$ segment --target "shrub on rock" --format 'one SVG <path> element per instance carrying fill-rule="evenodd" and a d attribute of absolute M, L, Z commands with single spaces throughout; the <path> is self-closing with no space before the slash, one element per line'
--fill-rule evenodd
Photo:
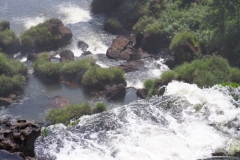
<path fill-rule="evenodd" d="M 20 39 L 21 37 L 21 42 L 24 49 L 29 50 L 47 50 L 57 48 L 61 46 L 72 38 L 72 33 L 70 29 L 64 26 L 61 20 L 52 18 L 44 22 L 32 27 L 21 34 Z"/>
<path fill-rule="evenodd" d="M 91 113 L 91 108 L 89 104 L 87 103 L 82 104 L 70 105 L 62 109 L 52 109 L 47 113 L 46 118 L 47 122 L 50 124 L 56 124 L 60 123 L 67 124 L 71 121 L 69 120 L 75 120 L 80 118 L 81 116 L 86 115 L 90 115 Z"/>
<path fill-rule="evenodd" d="M 120 21 L 119 23 L 116 19 L 112 18 L 109 18 L 106 22 L 104 26 L 104 30 L 110 33 L 115 34 L 124 34 L 124 31 L 120 23 Z"/>
<path fill-rule="evenodd" d="M 20 49 L 20 42 L 18 38 L 16 36 L 14 32 L 15 31 L 10 30 L 10 25 L 8 21 L 3 21 L 1 22 L 0 23 L 0 49 L 5 52 L 10 53 L 18 52 Z"/>
<path fill-rule="evenodd" d="M 200 43 L 193 34 L 189 32 L 184 31 L 178 33 L 174 36 L 170 45 L 170 50 L 171 48 L 174 52 L 175 50 L 175 63 L 177 64 L 181 64 L 184 62 L 189 62 L 195 59 L 200 57 L 202 53 Z"/>
<path fill-rule="evenodd" d="M 0 54 L 0 95 L 9 96 L 5 94 L 10 94 L 10 92 L 17 88 L 19 88 L 25 83 L 27 74 L 28 74 L 28 70 L 27 66 L 19 61 L 12 59 L 9 58 L 5 55 L 1 53 Z"/>
<path fill-rule="evenodd" d="M 87 59 L 75 60 L 77 61 L 63 62 L 63 64 L 61 69 L 61 73 L 68 76 L 73 76 L 80 72 L 84 72 L 92 66 L 95 65 L 95 60 L 90 58 L 85 58 Z"/>
<path fill-rule="evenodd" d="M 102 68 L 95 66 L 97 67 L 92 67 L 85 72 L 82 79 L 82 84 L 86 86 L 92 87 L 101 85 L 101 86 L 107 83 L 115 83 L 120 82 L 124 80 L 124 73 L 121 69 L 117 68 Z"/>
<path fill-rule="evenodd" d="M 48 56 L 50 56 L 46 53 L 43 53 L 39 55 L 36 61 L 32 64 L 34 71 L 35 74 L 44 80 L 49 79 L 53 80 L 54 81 L 59 79 L 60 74 L 60 70 L 61 64 L 59 63 L 54 63 L 50 61 L 49 62 Z"/>

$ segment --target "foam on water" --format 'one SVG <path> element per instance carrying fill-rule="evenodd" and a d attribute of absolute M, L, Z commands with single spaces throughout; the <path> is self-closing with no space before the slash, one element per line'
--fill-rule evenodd
<path fill-rule="evenodd" d="M 127 86 L 128 87 L 143 88 L 143 84 L 145 80 L 150 79 L 156 78 L 160 78 L 160 75 L 165 71 L 169 69 L 164 63 L 163 65 L 163 59 L 156 60 L 150 59 L 149 60 L 145 62 L 144 67 L 145 69 L 143 70 L 132 72 L 126 74 Z"/>
<path fill-rule="evenodd" d="M 30 27 L 35 26 L 40 23 L 43 23 L 46 19 L 47 18 L 43 16 L 40 16 L 36 17 L 30 17 L 24 18 L 18 19 L 20 18 L 15 18 L 15 21 L 20 23 L 24 23 L 23 24 L 25 28 L 25 29 L 29 29 Z"/>
<path fill-rule="evenodd" d="M 214 88 L 201 89 L 196 86 L 181 82 L 174 81 L 166 87 L 167 93 L 162 97 L 153 97 L 148 100 L 141 100 L 130 104 L 126 106 L 120 106 L 107 112 L 91 116 L 85 116 L 80 119 L 80 123 L 76 126 L 71 128 L 65 128 L 58 125 L 47 127 L 50 132 L 48 136 L 39 138 L 36 144 L 36 152 L 39 156 L 43 155 L 60 160 L 71 159 L 78 159 L 79 156 L 84 160 L 90 159 L 119 160 L 129 159 L 134 160 L 194 160 L 202 158 L 210 157 L 215 151 L 220 149 L 227 150 L 239 133 L 236 127 L 229 125 L 233 119 L 239 119 L 240 109 L 235 107 L 230 101 L 230 96 L 227 96 L 222 92 Z"/>
<path fill-rule="evenodd" d="M 81 22 L 86 22 L 90 20 L 91 19 L 90 12 L 82 9 L 80 7 L 73 5 L 69 5 L 63 4 L 65 5 L 61 5 L 57 8 L 59 8 L 59 13 L 64 15 L 64 17 L 63 21 L 65 24 Z"/>

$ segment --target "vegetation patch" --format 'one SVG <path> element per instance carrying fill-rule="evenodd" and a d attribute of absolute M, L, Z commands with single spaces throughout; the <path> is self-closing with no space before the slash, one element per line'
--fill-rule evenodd
<path fill-rule="evenodd" d="M 0 54 L 0 95 L 7 94 L 9 94 L 9 92 L 16 88 L 20 88 L 26 81 L 26 77 L 28 73 L 28 69 L 27 66 L 19 61 L 12 59 L 9 58 L 5 55 L 1 53 Z"/>
<path fill-rule="evenodd" d="M 102 83 L 111 82 L 119 82 L 123 80 L 124 80 L 124 73 L 121 69 L 117 68 L 102 68 L 95 66 L 96 67 L 92 67 L 85 72 L 82 79 L 82 84 L 86 86 L 90 86 L 93 87 L 98 85 Z"/>
<path fill-rule="evenodd" d="M 164 72 L 159 79 L 155 80 L 150 80 L 146 81 L 144 85 L 150 94 L 156 94 L 158 89 L 162 86 L 167 84 L 173 80 L 177 80 L 184 81 L 184 82 L 197 84 L 200 87 L 208 87 L 212 86 L 216 84 L 221 84 L 225 82 L 230 82 L 230 84 L 239 84 L 240 82 L 240 71 L 239 69 L 230 67 L 230 66 L 226 59 L 215 55 L 210 57 L 209 56 L 205 56 L 205 57 L 199 60 L 195 60 L 190 63 L 185 63 L 171 70 Z"/>
<path fill-rule="evenodd" d="M 68 76 L 73 76 L 80 72 L 84 72 L 92 66 L 96 65 L 95 64 L 95 60 L 91 58 L 88 58 L 84 59 L 73 61 L 62 62 L 63 64 L 61 68 L 61 73 Z"/>
<path fill-rule="evenodd" d="M 58 42 L 61 38 L 61 34 L 59 33 L 52 33 L 50 29 L 50 20 L 48 20 L 44 22 L 32 27 L 24 32 L 20 35 L 22 45 L 27 48 L 29 49 L 38 48 L 38 49 L 47 47 L 49 44 L 49 46 L 56 42 Z"/>
<path fill-rule="evenodd" d="M 61 109 L 53 109 L 49 110 L 49 111 L 46 115 L 46 119 L 48 123 L 52 125 L 52 124 L 56 124 L 61 123 L 66 124 L 70 123 L 70 120 L 76 120 L 80 118 L 81 116 L 86 115 L 90 115 L 91 113 L 91 108 L 89 104 L 87 103 L 82 104 L 70 105 L 65 108 Z"/>

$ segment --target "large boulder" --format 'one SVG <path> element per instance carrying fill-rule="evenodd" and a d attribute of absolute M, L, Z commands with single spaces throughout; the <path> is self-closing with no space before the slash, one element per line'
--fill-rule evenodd
<path fill-rule="evenodd" d="M 69 100 L 67 98 L 59 96 L 56 96 L 52 97 L 50 102 L 50 106 L 57 108 L 63 108 L 71 104 Z"/>
<path fill-rule="evenodd" d="M 35 155 L 34 148 L 34 144 L 35 140 L 39 137 L 41 132 L 41 128 L 36 124 L 32 122 L 26 120 L 22 120 L 12 119 L 10 120 L 6 120 L 0 121 L 0 149 L 2 149 L 12 153 L 22 153 L 26 158 L 27 156 L 34 157 Z"/>
<path fill-rule="evenodd" d="M 123 84 L 119 84 L 117 85 L 112 86 L 108 88 L 107 87 L 107 91 L 105 91 L 106 98 L 109 100 L 123 99 L 125 97 L 126 93 L 125 85 Z"/>
<path fill-rule="evenodd" d="M 0 97 L 0 106 L 6 106 L 10 105 L 14 102 L 12 98 L 8 98 Z"/>
<path fill-rule="evenodd" d="M 60 61 L 68 60 L 69 61 L 73 61 L 74 59 L 74 53 L 70 50 L 63 50 L 60 54 L 59 52 L 60 58 L 61 56 Z"/>
<path fill-rule="evenodd" d="M 108 48 L 106 55 L 108 58 L 118 60 L 136 60 L 144 58 L 149 57 L 148 53 L 144 52 L 143 50 L 134 48 L 133 46 L 133 42 L 131 41 L 127 38 L 123 36 L 119 36 L 115 39 L 114 39 L 110 47 L 111 48 Z"/>
<path fill-rule="evenodd" d="M 67 44 L 72 37 L 72 32 L 69 28 L 65 27 L 60 19 L 53 18 L 48 20 L 43 23 L 41 23 L 36 26 L 32 27 L 28 30 L 27 30 L 22 34 L 21 35 L 21 40 L 23 49 L 29 51 L 42 51 L 55 49 L 63 46 Z"/>
<path fill-rule="evenodd" d="M 110 47 L 111 48 L 108 48 L 106 55 L 108 58 L 118 60 L 128 60 L 130 59 L 131 49 L 130 50 L 126 47 L 132 43 L 130 40 L 123 36 L 119 36 L 115 39 L 114 39 Z"/>

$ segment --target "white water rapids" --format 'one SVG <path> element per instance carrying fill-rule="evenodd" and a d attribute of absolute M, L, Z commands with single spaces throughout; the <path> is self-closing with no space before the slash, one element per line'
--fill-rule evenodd
<path fill-rule="evenodd" d="M 125 106 L 121 106 L 106 112 L 95 115 L 82 117 L 78 125 L 73 127 L 68 128 L 60 124 L 48 127 L 48 136 L 39 138 L 36 144 L 36 152 L 38 156 L 48 157 L 59 160 L 78 159 L 87 160 L 91 159 L 102 160 L 175 160 L 194 160 L 211 156 L 211 153 L 218 151 L 234 150 L 233 145 L 239 144 L 240 111 L 238 103 L 232 97 L 233 94 L 239 94 L 239 89 L 234 89 L 230 92 L 226 87 L 222 88 L 217 86 L 213 88 L 201 89 L 194 85 L 176 81 L 169 84 L 163 97 L 153 97 L 148 100 L 140 100 Z"/>

